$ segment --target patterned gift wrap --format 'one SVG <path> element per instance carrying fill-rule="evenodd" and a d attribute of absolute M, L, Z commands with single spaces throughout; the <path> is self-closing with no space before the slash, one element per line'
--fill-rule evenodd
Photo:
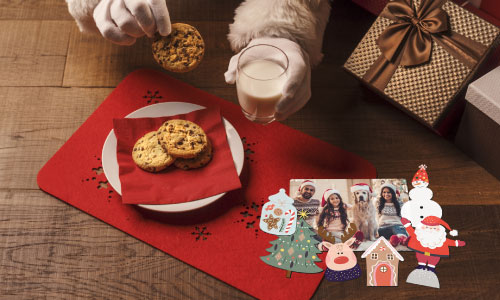
<path fill-rule="evenodd" d="M 383 55 L 378 43 L 378 39 L 389 26 L 399 22 L 384 17 L 384 12 L 388 12 L 390 2 L 355 49 L 344 65 L 345 69 L 371 88 L 430 128 L 436 129 L 454 103 L 457 96 L 470 81 L 480 65 L 499 41 L 500 29 L 450 1 L 443 1 L 442 9 L 447 13 L 448 29 L 444 35 L 448 32 L 454 32 L 470 40 L 474 44 L 478 44 L 483 48 L 473 63 L 465 63 L 452 54 L 433 38 L 431 39 L 432 47 L 430 58 L 427 62 L 411 66 L 405 66 L 397 62 L 393 64 L 395 70 L 387 84 L 381 87 L 377 87 L 365 78 L 368 72 L 379 59 Z M 410 21 L 415 25 L 419 21 L 418 16 L 420 5 L 424 0 L 397 0 L 411 6 L 417 18 Z"/>

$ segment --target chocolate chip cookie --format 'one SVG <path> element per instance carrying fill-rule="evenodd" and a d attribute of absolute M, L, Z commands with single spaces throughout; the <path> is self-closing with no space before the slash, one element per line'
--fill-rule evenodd
<path fill-rule="evenodd" d="M 194 158 L 189 159 L 181 158 L 177 158 L 174 164 L 177 167 L 186 170 L 198 168 L 202 167 L 206 165 L 211 161 L 213 154 L 213 149 L 209 139 L 208 142 L 207 147 Z"/>
<path fill-rule="evenodd" d="M 202 60 L 204 53 L 204 42 L 200 34 L 197 29 L 190 25 L 182 23 L 172 24 L 172 31 L 170 35 L 164 37 L 157 34 L 152 45 L 152 49 L 153 55 L 158 64 L 159 64 L 168 71 L 177 72 L 187 72 L 193 70 Z"/>
<path fill-rule="evenodd" d="M 194 158 L 207 147 L 208 141 L 206 134 L 201 127 L 194 123 L 186 120 L 174 119 L 165 122 L 158 130 L 158 135 L 157 133 L 158 140 L 162 147 L 172 156 L 182 158 Z"/>
<path fill-rule="evenodd" d="M 132 152 L 132 157 L 137 166 L 146 171 L 151 172 L 158 172 L 166 168 L 174 162 L 175 158 L 167 153 L 163 148 L 158 142 L 157 131 L 153 131 L 146 134 L 137 141 L 134 146 Z"/>

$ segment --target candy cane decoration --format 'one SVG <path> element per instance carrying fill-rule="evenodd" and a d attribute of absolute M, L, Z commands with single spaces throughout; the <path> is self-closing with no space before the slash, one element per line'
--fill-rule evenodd
<path fill-rule="evenodd" d="M 290 219 L 285 229 L 285 233 L 288 233 L 292 226 L 294 222 L 295 218 L 295 211 L 289 210 L 286 213 L 285 211 L 285 216 L 288 215 L 290 215 Z"/>

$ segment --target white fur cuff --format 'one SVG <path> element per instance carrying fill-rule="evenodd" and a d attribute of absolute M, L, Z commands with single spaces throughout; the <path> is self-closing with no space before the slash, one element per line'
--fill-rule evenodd
<path fill-rule="evenodd" d="M 228 35 L 228 39 L 233 50 L 237 52 L 244 48 L 252 39 L 263 37 L 279 37 L 288 39 L 298 43 L 308 54 L 312 66 L 318 65 L 324 55 L 321 52 L 324 31 L 327 23 L 330 12 L 330 5 L 328 0 L 246 0 L 235 11 L 234 23 L 230 25 L 230 31 Z"/>
<path fill-rule="evenodd" d="M 75 20 L 81 32 L 90 33 L 97 33 L 99 32 L 96 26 L 95 22 L 93 18 L 93 13 L 94 9 L 101 0 L 66 0 L 68 7 L 69 12 Z"/>

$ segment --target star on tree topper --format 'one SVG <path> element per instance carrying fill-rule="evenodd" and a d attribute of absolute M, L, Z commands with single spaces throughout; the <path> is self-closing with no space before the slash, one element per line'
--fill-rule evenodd
<path fill-rule="evenodd" d="M 263 222 L 267 223 L 268 227 L 268 230 L 270 230 L 274 228 L 278 229 L 278 228 L 277 224 L 280 219 L 281 218 L 273 218 L 272 214 L 271 216 L 270 214 L 269 218 L 263 220 Z"/>
<path fill-rule="evenodd" d="M 308 211 L 304 210 L 300 210 L 299 212 L 298 210 L 298 216 L 303 219 L 307 219 L 309 217 L 308 215 Z"/>

